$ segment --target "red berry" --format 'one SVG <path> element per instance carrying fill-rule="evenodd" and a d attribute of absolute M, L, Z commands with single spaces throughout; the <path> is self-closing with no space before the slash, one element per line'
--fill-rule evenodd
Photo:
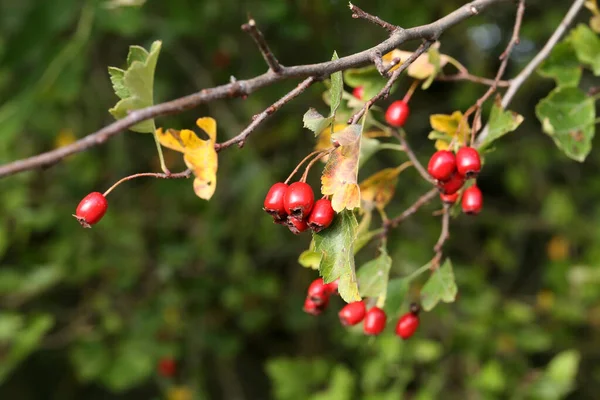
<path fill-rule="evenodd" d="M 445 203 L 451 205 L 455 203 L 458 199 L 460 195 L 460 193 L 458 191 L 452 194 L 448 194 L 440 193 L 440 198 L 444 204 Z"/>
<path fill-rule="evenodd" d="M 385 312 L 381 309 L 377 307 L 372 307 L 366 314 L 363 323 L 363 330 L 366 335 L 378 335 L 384 330 L 386 322 L 387 317 Z"/>
<path fill-rule="evenodd" d="M 339 278 L 334 281 L 330 283 L 326 284 L 328 290 L 330 294 L 331 295 L 335 295 L 339 294 L 338 289 L 339 282 Z"/>
<path fill-rule="evenodd" d="M 269 190 L 264 201 L 264 205 L 263 209 L 268 213 L 273 216 L 275 222 L 282 223 L 280 222 L 285 221 L 287 214 L 285 210 L 283 201 L 284 195 L 289 185 L 280 182 L 273 185 Z"/>
<path fill-rule="evenodd" d="M 388 124 L 394 127 L 402 127 L 405 123 L 410 113 L 410 110 L 408 104 L 402 100 L 392 102 L 386 111 L 385 118 Z"/>
<path fill-rule="evenodd" d="M 439 181 L 447 181 L 453 175 L 456 170 L 456 159 L 455 155 L 451 151 L 445 150 L 440 150 L 433 154 L 429 161 L 428 166 L 428 171 L 431 176 L 435 179 Z"/>
<path fill-rule="evenodd" d="M 75 216 L 82 226 L 88 228 L 100 221 L 106 212 L 108 207 L 108 202 L 102 193 L 96 192 L 92 192 L 82 199 L 77 208 Z"/>
<path fill-rule="evenodd" d="M 175 361 L 171 358 L 161 358 L 159 361 L 158 366 L 158 370 L 159 374 L 165 377 L 171 377 L 175 375 L 176 371 L 176 365 Z"/>
<path fill-rule="evenodd" d="M 321 199 L 316 201 L 314 205 L 308 220 L 308 224 L 313 231 L 317 233 L 330 226 L 335 216 L 335 212 L 332 207 L 330 200 L 326 199 Z"/>
<path fill-rule="evenodd" d="M 419 316 L 415 313 L 410 312 L 403 315 L 399 320 L 397 324 L 395 329 L 396 335 L 401 337 L 403 339 L 408 339 L 414 334 L 417 329 L 419 325 Z"/>
<path fill-rule="evenodd" d="M 447 181 L 439 183 L 438 187 L 441 193 L 447 195 L 451 195 L 457 193 L 461 189 L 464 184 L 465 180 L 464 176 L 456 173 Z"/>
<path fill-rule="evenodd" d="M 481 161 L 480 156 L 478 152 L 475 148 L 471 147 L 461 147 L 458 151 L 456 155 L 456 161 L 457 169 L 459 173 L 467 178 L 475 177 L 479 173 L 481 169 Z"/>
<path fill-rule="evenodd" d="M 481 190 L 475 184 L 464 191 L 461 204 L 463 212 L 467 214 L 474 215 L 478 214 L 481 210 L 483 205 L 483 198 Z"/>
<path fill-rule="evenodd" d="M 351 326 L 355 325 L 359 323 L 364 319 L 366 312 L 366 308 L 364 302 L 360 301 L 348 303 L 339 311 L 338 315 L 343 326 Z"/>
<path fill-rule="evenodd" d="M 283 198 L 284 208 L 288 215 L 300 220 L 302 220 L 309 216 L 314 204 L 314 194 L 312 188 L 304 182 L 294 182 L 286 190 Z"/>
<path fill-rule="evenodd" d="M 329 302 L 329 297 L 325 297 L 323 302 L 319 303 L 314 302 L 310 297 L 307 297 L 304 302 L 303 311 L 307 313 L 315 316 L 321 314 L 326 308 Z"/>
<path fill-rule="evenodd" d="M 354 97 L 360 100 L 362 100 L 362 99 L 364 95 L 364 87 L 362 86 L 358 86 L 354 88 L 352 93 Z"/>
<path fill-rule="evenodd" d="M 303 220 L 297 219 L 291 216 L 287 216 L 287 225 L 290 231 L 296 235 L 307 230 L 309 228 L 307 222 Z"/>
<path fill-rule="evenodd" d="M 307 297 L 311 299 L 315 303 L 319 304 L 323 302 L 331 294 L 328 285 L 324 283 L 322 278 L 317 278 L 312 282 L 308 288 L 307 292 Z"/>

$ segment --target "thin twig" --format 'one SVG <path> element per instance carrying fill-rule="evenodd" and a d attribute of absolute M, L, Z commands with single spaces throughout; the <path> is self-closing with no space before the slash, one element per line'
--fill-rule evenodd
<path fill-rule="evenodd" d="M 279 62 L 271 50 L 266 41 L 263 34 L 258 28 L 254 19 L 250 19 L 248 22 L 241 27 L 245 32 L 249 33 L 252 38 L 255 42 L 264 58 L 271 71 L 277 73 L 281 71 L 283 67 Z"/>
<path fill-rule="evenodd" d="M 450 214 L 449 212 L 450 208 L 450 204 L 444 204 L 443 208 L 442 219 L 442 223 L 440 235 L 437 242 L 434 246 L 435 255 L 431 263 L 431 268 L 434 269 L 438 267 L 443 254 L 443 247 L 444 243 L 448 240 L 449 236 L 449 226 Z"/>
<path fill-rule="evenodd" d="M 565 32 L 568 27 L 582 8 L 586 0 L 575 0 L 567 13 L 545 45 L 540 51 L 523 69 L 516 77 L 511 80 L 511 84 L 502 98 L 501 103 L 502 108 L 506 108 L 510 103 L 514 96 L 526 80 L 548 56 Z M 477 139 L 477 145 L 481 145 L 489 134 L 489 123 L 479 135 Z"/>
<path fill-rule="evenodd" d="M 389 220 L 384 223 L 382 235 L 383 236 L 387 235 L 387 231 L 391 228 L 396 228 L 399 224 L 419 210 L 419 208 L 426 204 L 436 196 L 440 193 L 437 188 L 433 188 L 427 192 L 417 199 L 414 203 L 398 216 Z"/>
<path fill-rule="evenodd" d="M 468 18 L 476 15 L 488 7 L 507 0 L 474 0 L 436 21 L 425 25 L 396 31 L 387 39 L 372 48 L 335 60 L 319 63 L 286 67 L 282 66 L 278 74 L 271 71 L 247 80 L 239 80 L 204 90 L 170 101 L 130 112 L 126 117 L 102 128 L 69 145 L 0 166 L 0 177 L 11 175 L 25 171 L 50 166 L 73 154 L 87 150 L 103 143 L 112 137 L 141 122 L 157 117 L 176 114 L 219 99 L 247 96 L 259 89 L 288 79 L 307 78 L 312 76 L 324 77 L 338 71 L 370 65 L 375 54 L 385 54 L 408 41 L 423 39 L 436 40 L 444 31 Z M 245 136 L 232 139 L 235 143 L 245 140 Z M 215 144 L 216 149 L 227 148 L 222 144 Z"/>
<path fill-rule="evenodd" d="M 258 126 L 261 123 L 277 111 L 284 105 L 289 102 L 302 93 L 309 87 L 319 79 L 313 77 L 309 77 L 296 86 L 296 87 L 266 109 L 252 118 L 252 122 L 239 134 L 233 138 L 219 144 L 215 144 L 215 149 L 219 151 L 228 147 L 236 143 L 240 148 L 244 145 L 247 138 Z"/>
<path fill-rule="evenodd" d="M 387 22 L 376 16 L 370 14 L 366 12 L 360 8 L 349 2 L 349 7 L 352 12 L 352 18 L 360 19 L 364 19 L 383 28 L 389 32 L 390 34 L 401 28 Z"/>
<path fill-rule="evenodd" d="M 284 182 L 286 184 L 290 183 L 289 182 L 292 178 L 298 171 L 303 164 L 307 161 L 314 156 L 323 152 L 325 150 L 315 150 L 307 155 L 304 159 L 299 162 L 295 168 Z"/>
<path fill-rule="evenodd" d="M 430 183 L 435 185 L 436 183 L 435 181 L 429 174 L 420 162 L 416 156 L 414 152 L 408 143 L 406 139 L 404 134 L 400 133 L 395 129 L 392 129 L 392 135 L 396 137 L 400 142 L 403 147 L 405 152 L 417 171 L 421 176 L 424 179 Z"/>
<path fill-rule="evenodd" d="M 114 184 L 108 189 L 104 192 L 103 196 L 105 197 L 123 182 L 142 177 L 151 177 L 161 179 L 171 179 L 188 178 L 192 173 L 192 169 L 188 169 L 178 173 L 140 173 L 127 176 L 121 179 Z"/>
<path fill-rule="evenodd" d="M 496 81 L 493 79 L 486 78 L 473 75 L 467 72 L 461 72 L 456 74 L 450 75 L 438 75 L 435 79 L 438 81 L 468 81 L 485 85 L 492 86 Z M 511 82 L 506 80 L 500 80 L 495 84 L 499 87 L 506 87 L 510 86 Z"/>

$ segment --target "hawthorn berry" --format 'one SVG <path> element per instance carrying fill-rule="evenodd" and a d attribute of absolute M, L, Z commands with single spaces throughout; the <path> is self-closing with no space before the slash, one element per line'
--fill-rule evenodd
<path fill-rule="evenodd" d="M 483 196 L 481 191 L 475 184 L 465 190 L 463 194 L 461 205 L 462 209 L 465 214 L 474 215 L 478 214 L 481 210 L 483 205 Z"/>
<path fill-rule="evenodd" d="M 387 317 L 385 311 L 377 307 L 373 307 L 367 311 L 363 323 L 363 330 L 366 335 L 378 335 L 384 330 L 386 322 Z"/>
<path fill-rule="evenodd" d="M 405 123 L 410 113 L 408 103 L 402 100 L 397 100 L 390 104 L 386 112 L 385 116 L 386 122 L 390 125 L 394 127 L 402 127 Z"/>
<path fill-rule="evenodd" d="M 169 357 L 164 357 L 159 360 L 158 367 L 158 373 L 162 376 L 169 378 L 174 376 L 176 372 L 176 364 L 175 360 Z"/>
<path fill-rule="evenodd" d="M 319 303 L 314 302 L 310 297 L 306 297 L 303 308 L 303 311 L 307 313 L 315 316 L 321 314 L 326 308 L 329 302 L 329 297 L 325 297 L 323 302 Z"/>
<path fill-rule="evenodd" d="M 273 216 L 275 222 L 280 222 L 285 221 L 287 214 L 284 205 L 283 198 L 288 186 L 287 184 L 279 182 L 274 184 L 269 190 L 265 198 L 264 203 L 263 209 L 268 213 Z"/>
<path fill-rule="evenodd" d="M 306 221 L 295 218 L 292 216 L 288 216 L 287 219 L 287 225 L 290 231 L 296 235 L 301 233 L 307 230 L 308 229 L 308 225 Z"/>
<path fill-rule="evenodd" d="M 459 173 L 467 178 L 475 177 L 480 172 L 481 168 L 481 161 L 479 153 L 475 148 L 471 147 L 461 147 L 458 151 L 456 155 L 456 163 L 457 169 Z"/>
<path fill-rule="evenodd" d="M 366 309 L 365 305 L 363 301 L 358 301 L 356 302 L 348 303 L 339 311 L 338 315 L 343 326 L 353 326 L 361 322 L 364 318 L 366 313 Z"/>
<path fill-rule="evenodd" d="M 330 226 L 335 216 L 335 212 L 332 207 L 330 200 L 326 199 L 321 199 L 316 201 L 314 205 L 308 220 L 308 224 L 311 229 L 316 233 L 317 233 Z"/>
<path fill-rule="evenodd" d="M 442 182 L 449 180 L 456 171 L 456 158 L 453 152 L 446 150 L 439 150 L 432 155 L 429 161 L 428 166 L 428 171 L 431 176 L 435 179 Z"/>
<path fill-rule="evenodd" d="M 403 339 L 408 339 L 414 334 L 417 329 L 419 325 L 419 317 L 417 313 L 410 312 L 405 314 L 399 319 L 395 329 L 396 335 L 401 337 Z"/>
<path fill-rule="evenodd" d="M 106 212 L 108 207 L 108 202 L 102 193 L 96 192 L 92 192 L 83 198 L 77 207 L 75 216 L 78 221 L 83 227 L 88 228 L 100 221 Z"/>
<path fill-rule="evenodd" d="M 458 199 L 460 195 L 460 193 L 458 191 L 452 194 L 448 194 L 440 193 L 440 199 L 441 199 L 443 203 L 451 205 L 455 203 Z"/>
<path fill-rule="evenodd" d="M 362 86 L 358 86 L 353 89 L 352 95 L 356 98 L 360 100 L 362 100 L 362 99 L 364 95 L 364 87 Z"/>
<path fill-rule="evenodd" d="M 330 283 L 326 284 L 328 290 L 330 294 L 331 295 L 335 295 L 339 294 L 338 290 L 339 282 L 339 278 L 334 281 Z"/>
<path fill-rule="evenodd" d="M 284 208 L 287 214 L 295 219 L 302 220 L 309 216 L 314 204 L 314 194 L 312 188 L 306 182 L 293 182 L 286 190 L 283 198 Z"/>
<path fill-rule="evenodd" d="M 461 189 L 464 184 L 465 180 L 464 176 L 457 173 L 455 173 L 448 181 L 442 182 L 438 184 L 438 188 L 442 194 L 449 195 L 455 194 Z"/>
<path fill-rule="evenodd" d="M 326 300 L 331 294 L 330 289 L 327 284 L 324 283 L 322 278 L 316 278 L 309 286 L 307 292 L 307 297 L 311 299 L 315 304 L 320 304 Z"/>

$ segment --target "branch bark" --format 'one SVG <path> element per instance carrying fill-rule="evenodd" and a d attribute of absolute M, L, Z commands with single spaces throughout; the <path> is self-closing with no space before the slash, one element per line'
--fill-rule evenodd
<path fill-rule="evenodd" d="M 207 89 L 173 100 L 131 112 L 128 116 L 84 137 L 70 145 L 0 166 L 0 178 L 29 170 L 51 166 L 70 155 L 87 150 L 103 143 L 115 135 L 142 121 L 162 116 L 176 114 L 219 99 L 246 96 L 263 87 L 288 79 L 299 79 L 313 77 L 320 80 L 334 72 L 369 65 L 379 55 L 386 53 L 408 41 L 419 40 L 436 41 L 444 31 L 468 18 L 476 15 L 490 6 L 508 0 L 474 0 L 462 6 L 451 13 L 432 23 L 416 27 L 394 31 L 389 38 L 374 47 L 334 61 L 288 67 L 282 66 L 277 73 L 270 68 L 266 73 L 250 79 L 237 81 Z M 217 150 L 227 148 L 224 143 L 215 145 Z M 247 135 L 240 140 L 245 140 Z"/>

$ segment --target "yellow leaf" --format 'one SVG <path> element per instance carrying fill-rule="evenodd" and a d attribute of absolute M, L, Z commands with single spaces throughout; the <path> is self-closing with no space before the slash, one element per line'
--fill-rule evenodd
<path fill-rule="evenodd" d="M 211 117 L 199 118 L 196 122 L 197 126 L 208 136 L 208 140 L 202 140 L 191 130 L 184 129 L 180 131 L 169 129 L 165 132 L 160 127 L 156 132 L 162 146 L 175 150 L 184 154 L 184 161 L 188 167 L 192 170 L 195 176 L 193 187 L 196 195 L 203 199 L 208 200 L 212 197 L 216 188 L 218 164 L 218 157 L 214 147 L 216 140 L 216 121 L 212 118 Z"/>
<path fill-rule="evenodd" d="M 361 199 L 363 206 L 366 210 L 372 210 L 374 206 L 381 210 L 390 202 L 394 194 L 398 175 L 407 168 L 412 165 L 409 161 L 395 168 L 386 168 L 372 175 L 364 181 L 360 183 L 359 188 L 360 186 Z"/>
<path fill-rule="evenodd" d="M 315 146 L 315 150 L 324 150 L 332 147 L 331 131 L 331 127 L 326 127 L 318 136 L 318 140 Z M 348 124 L 335 124 L 333 127 L 333 131 L 338 132 L 346 128 Z M 330 156 L 325 156 L 321 158 L 321 162 L 326 162 Z"/>
<path fill-rule="evenodd" d="M 570 250 L 570 243 L 568 239 L 562 236 L 553 236 L 550 240 L 547 245 L 547 254 L 548 258 L 552 261 L 562 261 L 566 260 L 569 256 Z"/>
<path fill-rule="evenodd" d="M 322 186 L 321 190 L 324 195 L 331 195 L 332 208 L 337 212 L 341 212 L 344 208 L 351 210 L 360 206 L 360 189 L 357 183 L 362 125 L 349 125 L 344 129 L 333 134 L 333 138 L 340 144 L 331 154 L 325 166 L 321 180 Z"/>
<path fill-rule="evenodd" d="M 176 386 L 168 389 L 167 396 L 167 400 L 192 400 L 193 398 L 193 394 L 191 390 L 187 387 L 183 386 Z"/>
<path fill-rule="evenodd" d="M 75 142 L 76 138 L 72 130 L 70 129 L 61 129 L 58 134 L 55 140 L 55 148 L 58 148 L 66 146 L 71 144 Z"/>
<path fill-rule="evenodd" d="M 428 53 L 424 53 L 415 60 L 407 69 L 407 74 L 413 78 L 423 80 L 427 78 L 431 75 L 436 72 L 436 67 L 430 61 Z M 412 52 L 395 49 L 382 57 L 384 67 L 387 67 L 393 59 L 398 58 L 403 61 L 389 71 L 394 71 L 414 53 Z M 448 55 L 440 54 L 440 68 L 442 68 L 448 63 L 449 59 Z M 435 49 L 439 48 L 439 41 L 434 45 Z"/>
<path fill-rule="evenodd" d="M 459 111 L 456 111 L 450 115 L 440 114 L 435 114 L 430 116 L 430 125 L 435 131 L 443 133 L 454 139 L 456 144 L 463 145 L 465 144 L 470 136 L 470 127 L 468 121 L 464 121 L 463 125 L 460 125 L 463 118 L 463 113 Z M 438 139 L 435 145 L 438 150 L 447 149 L 449 142 L 442 139 Z M 460 132 L 459 129 L 459 124 L 460 126 Z"/>

